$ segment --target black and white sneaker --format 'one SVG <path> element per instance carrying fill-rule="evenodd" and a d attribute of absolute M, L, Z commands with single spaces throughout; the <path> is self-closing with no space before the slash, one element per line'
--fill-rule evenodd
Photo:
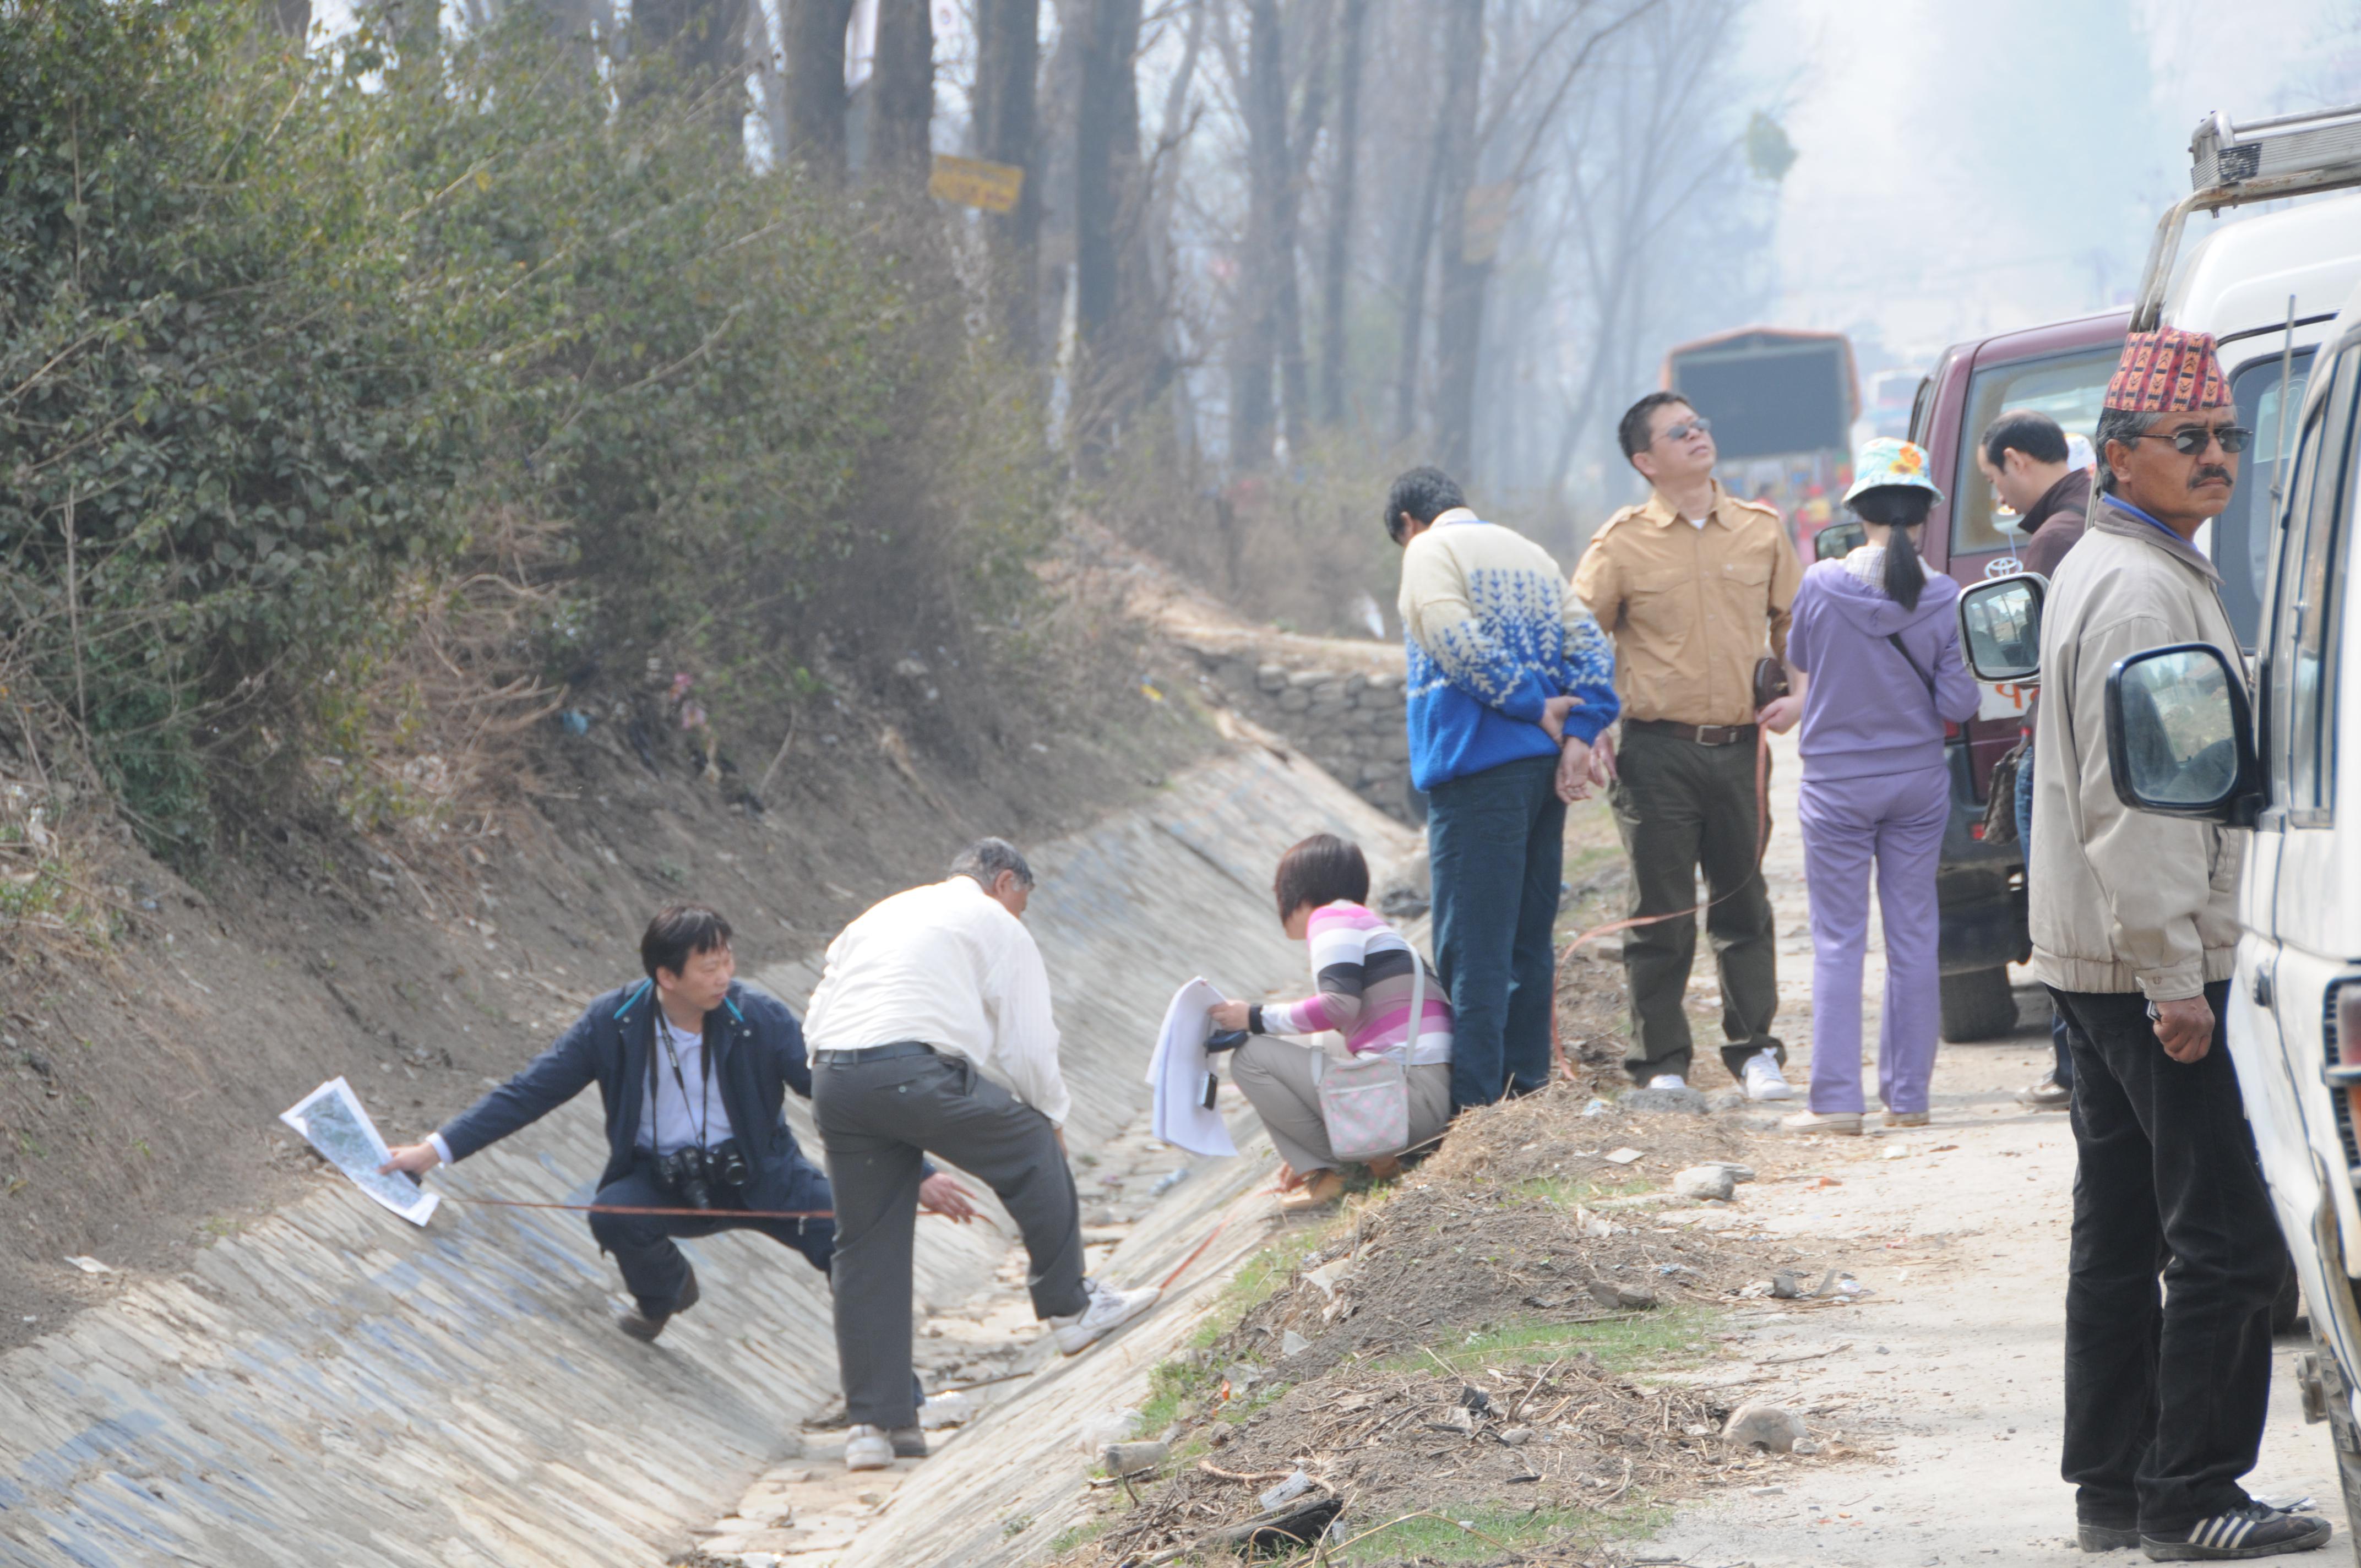
<path fill-rule="evenodd" d="M 2329 1520 L 2317 1514 L 2294 1514 L 2257 1502 L 2244 1508 L 2199 1520 L 2179 1540 L 2144 1534 L 2141 1544 L 2151 1560 L 2241 1560 L 2318 1549 L 2326 1545 L 2333 1532 Z"/>

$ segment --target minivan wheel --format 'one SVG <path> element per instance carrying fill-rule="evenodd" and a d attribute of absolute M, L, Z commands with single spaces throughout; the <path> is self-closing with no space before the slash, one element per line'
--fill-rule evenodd
<path fill-rule="evenodd" d="M 1989 1039 L 2013 1033 L 2018 1013 L 2005 966 L 1940 976 L 1939 986 L 1941 1032 L 1943 1039 L 1960 1044 Z"/>
<path fill-rule="evenodd" d="M 2325 1339 L 2315 1331 L 2318 1376 L 2326 1409 L 2346 1515 L 2349 1537 L 2353 1538 L 2356 1563 L 2361 1563 L 2361 1428 L 2352 1412 L 2350 1393 L 2334 1354 Z"/>

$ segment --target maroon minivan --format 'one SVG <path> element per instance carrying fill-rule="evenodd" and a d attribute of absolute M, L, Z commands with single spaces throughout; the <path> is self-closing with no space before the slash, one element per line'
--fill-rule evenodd
<path fill-rule="evenodd" d="M 1930 512 L 1921 544 L 1927 561 L 1962 584 L 2016 570 L 2015 550 L 2024 541 L 1995 510 L 1994 499 L 1974 460 L 1976 437 L 2004 410 L 2031 409 L 2048 413 L 2069 432 L 2091 433 L 2128 327 L 2129 311 L 2119 311 L 1999 335 L 1948 348 L 1920 388 L 1912 413 L 1911 439 L 1927 451 L 1931 473 L 1947 498 Z M 1982 836 L 1988 784 L 1995 761 L 2018 741 L 2026 692 L 1988 686 L 1981 715 L 1965 726 L 1951 726 L 1952 813 L 1938 869 L 1942 1035 L 1954 1042 L 1990 1038 L 2011 1031 L 2017 1016 L 2005 967 L 2031 956 L 2021 845 L 1985 844 Z"/>

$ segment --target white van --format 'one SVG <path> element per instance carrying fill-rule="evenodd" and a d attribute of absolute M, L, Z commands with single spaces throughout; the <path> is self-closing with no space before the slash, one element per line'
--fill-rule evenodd
<path fill-rule="evenodd" d="M 2212 551 L 2235 604 L 2246 566 L 2256 616 L 2248 668 L 2200 643 L 2152 649 L 2124 660 L 2110 675 L 2105 725 L 2116 794 L 2135 808 L 2252 828 L 2241 894 L 2242 933 L 2225 1031 L 2248 1119 L 2319 1347 L 2303 1366 L 2305 1416 L 2330 1422 L 2350 1527 L 2361 1523 L 2361 767 L 2340 768 L 2340 739 L 2351 737 L 2361 759 L 2361 626 L 2345 637 L 2348 568 L 2361 521 L 2361 287 L 2350 287 L 2333 318 L 2306 306 L 2329 277 L 2351 278 L 2361 247 L 2345 227 L 2346 197 L 2262 218 L 2282 237 L 2309 236 L 2304 250 L 2210 246 L 2165 293 L 2184 208 L 2236 203 L 2203 184 L 2161 227 L 2134 326 L 2165 318 L 2195 330 L 2224 329 L 2223 356 L 2243 418 L 2257 433 L 2230 513 L 2216 521 Z M 2361 184 L 2360 108 L 2244 127 L 2200 128 L 2199 168 L 2226 147 L 2267 172 L 2279 160 L 2275 194 Z M 1960 608 L 1970 661 L 1986 680 L 2032 675 L 2043 582 L 2022 575 L 1969 587 Z M 2254 318 L 2274 301 L 2283 320 L 2276 332 L 2253 330 Z M 2300 411 L 2291 440 L 2277 417 L 2282 405 Z"/>

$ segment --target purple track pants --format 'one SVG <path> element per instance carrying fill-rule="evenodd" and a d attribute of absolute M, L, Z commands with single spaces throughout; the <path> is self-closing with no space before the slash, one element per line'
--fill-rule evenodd
<path fill-rule="evenodd" d="M 1808 1105 L 1817 1113 L 1860 1113 L 1865 1109 L 1861 1080 L 1863 956 L 1868 926 L 1870 873 L 1874 863 L 1888 970 L 1879 1043 L 1879 1080 L 1883 1106 L 1895 1113 L 1926 1111 L 1939 1029 L 1938 916 L 1936 889 L 1937 865 L 1949 808 L 1949 768 L 1939 765 L 1896 774 L 1817 780 L 1807 771 L 1800 784 L 1799 809 L 1814 948 L 1812 1055 Z"/>

